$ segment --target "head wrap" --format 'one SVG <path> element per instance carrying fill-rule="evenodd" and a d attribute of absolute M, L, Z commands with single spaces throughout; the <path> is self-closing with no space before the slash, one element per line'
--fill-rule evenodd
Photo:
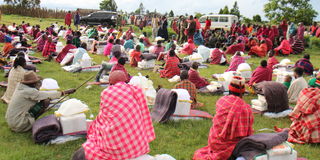
<path fill-rule="evenodd" d="M 234 76 L 231 81 L 229 87 L 230 94 L 231 93 L 233 93 L 239 95 L 245 92 L 245 79 L 242 77 L 238 76 Z"/>

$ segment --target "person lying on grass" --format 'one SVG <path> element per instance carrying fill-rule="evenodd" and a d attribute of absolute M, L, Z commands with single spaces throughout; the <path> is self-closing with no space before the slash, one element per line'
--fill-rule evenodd
<path fill-rule="evenodd" d="M 9 104 L 5 117 L 9 127 L 12 131 L 17 132 L 25 132 L 31 130 L 32 126 L 36 119 L 44 113 L 50 103 L 50 99 L 56 99 L 62 96 L 74 93 L 77 90 L 72 89 L 60 92 L 53 92 L 49 93 L 45 92 L 40 92 L 39 89 L 41 85 L 41 80 L 39 76 L 34 72 L 30 71 L 30 72 L 25 73 L 24 77 L 20 84 L 18 84 Z"/>
<path fill-rule="evenodd" d="M 240 77 L 233 77 L 231 82 L 229 86 L 229 95 L 221 97 L 216 104 L 216 114 L 212 121 L 213 124 L 210 130 L 207 146 L 198 150 L 194 152 L 193 160 L 227 160 L 231 155 L 237 143 L 243 138 L 249 136 L 253 134 L 253 127 L 254 117 L 250 105 L 245 102 L 242 97 L 245 91 L 245 82 L 244 78 Z"/>

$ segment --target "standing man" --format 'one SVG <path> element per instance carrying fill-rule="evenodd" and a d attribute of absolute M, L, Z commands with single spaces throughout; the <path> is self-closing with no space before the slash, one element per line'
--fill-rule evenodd
<path fill-rule="evenodd" d="M 193 41 L 194 38 L 193 38 L 196 31 L 196 29 L 197 25 L 195 20 L 194 19 L 192 15 L 191 15 L 189 19 L 187 30 L 188 39 L 191 39 Z"/>
<path fill-rule="evenodd" d="M 181 44 L 182 43 L 186 42 L 187 38 L 185 32 L 188 25 L 188 23 L 184 17 L 182 16 L 180 16 L 179 29 L 179 33 L 178 42 L 179 40 Z"/>
<path fill-rule="evenodd" d="M 65 26 L 66 24 L 69 28 L 70 27 L 72 20 L 72 16 L 71 11 L 68 11 L 68 12 L 65 17 Z"/>
<path fill-rule="evenodd" d="M 157 36 L 158 31 L 159 27 L 159 20 L 155 14 L 154 17 L 152 19 L 152 37 L 154 40 Z"/>
<path fill-rule="evenodd" d="M 208 16 L 205 23 L 204 33 L 206 33 L 207 30 L 210 30 L 211 26 L 211 18 L 210 20 Z"/>
<path fill-rule="evenodd" d="M 78 30 L 78 26 L 80 23 L 80 15 L 79 10 L 78 8 L 74 17 L 74 24 L 76 28 L 76 30 Z"/>

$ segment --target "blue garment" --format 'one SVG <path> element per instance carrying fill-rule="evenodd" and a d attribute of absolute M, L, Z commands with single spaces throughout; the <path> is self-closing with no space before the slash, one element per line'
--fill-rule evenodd
<path fill-rule="evenodd" d="M 196 32 L 194 35 L 194 43 L 199 46 L 199 45 L 203 45 L 204 44 L 204 40 L 201 33 L 200 32 Z"/>
<path fill-rule="evenodd" d="M 124 44 L 124 46 L 125 50 L 130 49 L 134 49 L 134 43 L 132 39 L 127 40 Z"/>
<path fill-rule="evenodd" d="M 6 43 L 11 43 L 12 42 L 12 38 L 9 36 L 7 35 L 6 34 L 4 39 Z"/>
<path fill-rule="evenodd" d="M 297 31 L 297 29 L 295 25 L 296 24 L 292 24 L 288 27 L 290 27 L 289 30 L 289 34 L 292 35 L 296 35 Z"/>
<path fill-rule="evenodd" d="M 80 15 L 77 13 L 74 17 L 74 25 L 79 25 L 80 23 Z"/>

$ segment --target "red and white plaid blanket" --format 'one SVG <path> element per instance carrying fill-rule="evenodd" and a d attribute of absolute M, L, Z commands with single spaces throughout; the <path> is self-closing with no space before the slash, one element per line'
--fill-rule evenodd
<path fill-rule="evenodd" d="M 299 96 L 299 98 L 296 106 L 293 112 L 289 115 L 291 120 L 293 121 L 290 128 L 288 141 L 290 142 L 303 144 L 306 143 L 320 143 L 320 89 L 318 88 L 307 88 L 303 90 L 302 90 Z"/>
<path fill-rule="evenodd" d="M 237 143 L 243 138 L 252 135 L 253 131 L 252 127 L 254 119 L 253 114 L 249 105 L 245 101 L 238 97 L 232 95 L 230 96 L 225 96 L 219 99 L 216 104 L 216 114 L 212 121 L 213 125 L 209 133 L 208 146 L 207 146 L 196 151 L 193 158 L 195 160 L 223 160 L 228 159 L 231 155 Z"/>
<path fill-rule="evenodd" d="M 93 122 L 88 130 L 87 141 L 83 145 L 86 157 L 89 160 L 109 160 L 128 159 L 135 158 L 148 153 L 149 151 L 149 143 L 155 139 L 155 134 L 150 115 L 145 98 L 144 97 L 142 89 L 121 82 L 113 86 L 110 86 L 102 92 L 101 96 L 100 111 L 97 117 Z"/>

